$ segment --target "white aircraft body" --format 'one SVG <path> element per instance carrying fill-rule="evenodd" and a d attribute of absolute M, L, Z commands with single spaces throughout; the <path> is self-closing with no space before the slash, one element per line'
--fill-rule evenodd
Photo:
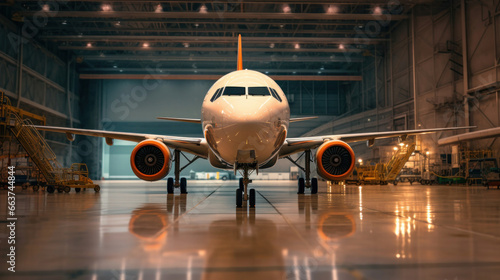
<path fill-rule="evenodd" d="M 250 200 L 249 207 L 255 206 L 255 190 L 248 191 L 249 173 L 256 170 L 272 167 L 278 159 L 297 153 L 305 152 L 306 156 L 305 172 L 307 180 L 299 179 L 298 193 L 304 193 L 304 188 L 311 188 L 311 194 L 317 193 L 317 179 L 309 180 L 310 168 L 310 151 L 317 148 L 316 157 L 317 173 L 327 180 L 339 181 L 350 175 L 355 166 L 355 154 L 347 142 L 368 141 L 369 146 L 373 145 L 375 139 L 393 137 L 400 137 L 405 140 L 408 135 L 431 133 L 438 131 L 466 129 L 462 127 L 362 133 L 294 138 L 286 138 L 290 122 L 307 120 L 314 117 L 290 119 L 290 110 L 285 94 L 275 81 L 262 73 L 250 70 L 242 70 L 241 35 L 238 42 L 238 55 L 237 70 L 224 76 L 214 83 L 207 93 L 201 107 L 202 119 L 187 119 L 164 117 L 158 117 L 165 120 L 201 123 L 205 138 L 177 137 L 171 136 L 45 126 L 36 126 L 38 130 L 66 133 L 68 140 L 74 140 L 74 134 L 104 137 L 107 144 L 112 145 L 114 139 L 138 142 L 131 155 L 130 161 L 133 172 L 141 179 L 149 181 L 161 180 L 169 173 L 172 160 L 175 164 L 175 179 L 169 178 L 167 182 L 167 193 L 173 193 L 175 187 L 180 187 L 182 193 L 187 193 L 185 178 L 180 179 L 180 152 L 186 152 L 195 155 L 194 160 L 189 160 L 188 165 L 198 158 L 208 159 L 211 165 L 217 168 L 239 170 L 244 175 L 236 192 L 236 204 L 241 208 L 243 201 Z M 174 160 L 170 149 L 174 150 Z"/>

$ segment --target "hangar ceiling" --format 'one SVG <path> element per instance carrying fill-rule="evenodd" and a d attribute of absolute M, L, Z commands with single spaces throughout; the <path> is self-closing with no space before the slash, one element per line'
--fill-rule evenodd
<path fill-rule="evenodd" d="M 359 80 L 363 58 L 383 49 L 380 45 L 388 41 L 388 33 L 395 22 L 408 18 L 407 11 L 419 1 L 380 1 L 376 0 L 354 1 L 296 1 L 241 0 L 233 1 L 199 1 L 195 3 L 184 1 L 130 1 L 124 0 L 92 1 L 51 1 L 43 2 L 33 1 L 3 1 L 0 10 L 3 15 L 21 25 L 40 42 L 50 49 L 56 49 L 63 55 L 65 51 L 78 62 L 80 74 L 113 74 L 125 77 L 135 74 L 172 74 L 199 78 L 205 75 L 220 75 L 235 69 L 237 34 L 243 35 L 244 67 L 261 71 L 273 75 L 290 75 L 286 79 L 339 80 Z"/>

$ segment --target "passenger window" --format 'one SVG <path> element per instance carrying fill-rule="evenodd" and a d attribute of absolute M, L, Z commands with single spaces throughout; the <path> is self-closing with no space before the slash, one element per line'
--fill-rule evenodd
<path fill-rule="evenodd" d="M 245 94 L 245 87 L 239 87 L 229 86 L 225 88 L 223 94 L 225 96 L 244 96 Z"/>
<path fill-rule="evenodd" d="M 269 96 L 270 94 L 270 93 L 267 87 L 248 87 L 248 94 L 252 96 Z"/>
<path fill-rule="evenodd" d="M 282 102 L 282 99 L 281 98 L 275 89 L 271 88 L 270 89 L 272 96 L 280 102 Z"/>
<path fill-rule="evenodd" d="M 219 88 L 212 97 L 210 101 L 213 102 L 219 97 L 221 92 L 222 92 L 222 88 Z"/>

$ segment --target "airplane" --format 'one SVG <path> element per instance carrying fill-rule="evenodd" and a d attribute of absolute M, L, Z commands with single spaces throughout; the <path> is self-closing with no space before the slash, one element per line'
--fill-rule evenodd
<path fill-rule="evenodd" d="M 157 118 L 165 120 L 195 123 L 201 124 L 204 138 L 184 137 L 71 128 L 48 126 L 35 126 L 38 130 L 65 133 L 69 141 L 73 141 L 76 135 L 104 137 L 108 145 L 113 145 L 113 139 L 132 141 L 138 143 L 131 153 L 130 162 L 134 174 L 142 180 L 155 181 L 163 179 L 171 170 L 172 154 L 170 149 L 174 149 L 174 178 L 167 179 L 167 194 L 173 194 L 175 188 L 180 188 L 181 193 L 187 193 L 187 183 L 185 178 L 180 179 L 180 171 L 199 158 L 207 159 L 213 167 L 224 169 L 231 169 L 243 173 L 236 194 L 236 206 L 242 207 L 244 200 L 251 207 L 255 207 L 255 189 L 248 189 L 250 173 L 274 166 L 279 159 L 287 158 L 303 169 L 306 178 L 298 178 L 298 193 L 303 194 L 306 188 L 311 190 L 311 194 L 316 194 L 318 190 L 317 178 L 310 178 L 311 150 L 316 149 L 316 163 L 318 175 L 327 180 L 340 181 L 350 175 L 355 165 L 355 153 L 348 143 L 359 141 L 367 141 L 368 146 L 373 146 L 375 139 L 395 137 L 405 140 L 409 135 L 424 134 L 450 130 L 465 129 L 470 127 L 460 127 L 361 133 L 291 138 L 287 138 L 289 123 L 308 120 L 314 117 L 290 118 L 290 108 L 284 92 L 271 77 L 256 71 L 243 69 L 241 34 L 238 39 L 237 70 L 225 75 L 215 82 L 206 94 L 201 107 L 201 119 L 192 119 L 165 117 Z M 180 152 L 190 153 L 195 156 L 184 167 L 180 167 Z M 290 154 L 305 153 L 305 167 L 301 167 L 297 162 L 292 160 Z"/>

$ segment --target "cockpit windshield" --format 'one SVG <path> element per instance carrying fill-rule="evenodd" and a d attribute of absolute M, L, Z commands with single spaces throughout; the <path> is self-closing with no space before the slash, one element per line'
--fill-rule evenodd
<path fill-rule="evenodd" d="M 269 96 L 270 94 L 270 93 L 267 87 L 248 87 L 248 95 L 255 96 Z"/>
<path fill-rule="evenodd" d="M 246 94 L 245 91 L 245 87 L 244 87 L 229 86 L 225 87 L 223 94 L 225 96 L 243 96 Z"/>

